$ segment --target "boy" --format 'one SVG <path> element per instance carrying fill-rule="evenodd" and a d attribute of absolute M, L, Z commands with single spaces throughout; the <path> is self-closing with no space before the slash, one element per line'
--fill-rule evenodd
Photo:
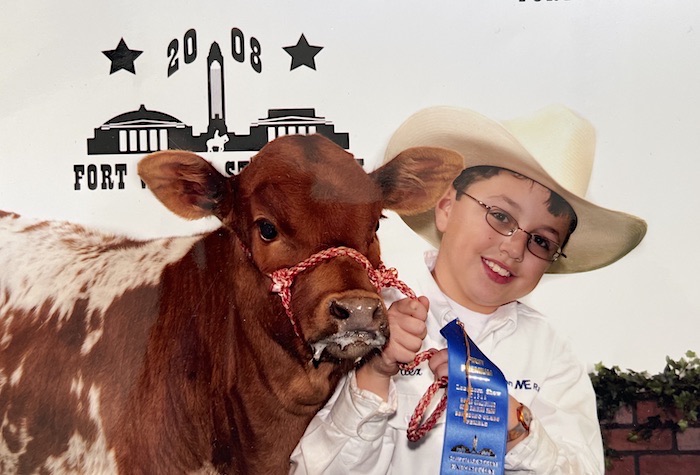
<path fill-rule="evenodd" d="M 506 468 L 507 473 L 602 474 L 604 470 L 602 447 L 592 386 L 583 366 L 575 359 L 565 341 L 556 335 L 542 315 L 517 301 L 535 288 L 545 272 L 570 273 L 595 269 L 614 262 L 633 249 L 645 235 L 646 225 L 640 218 L 596 206 L 583 198 L 591 172 L 595 140 L 591 124 L 564 107 L 550 107 L 529 118 L 500 124 L 469 110 L 444 107 L 426 109 L 409 118 L 392 137 L 384 159 L 390 159 L 404 149 L 415 146 L 439 146 L 462 153 L 466 167 L 430 212 L 417 216 L 401 216 L 409 226 L 440 250 L 426 253 L 426 268 L 408 283 L 421 298 L 396 300 L 389 309 L 391 339 L 383 351 L 342 382 L 332 399 L 312 422 L 292 456 L 292 473 L 439 474 L 444 428 L 444 416 L 421 442 L 409 442 L 405 436 L 409 418 L 433 378 L 446 375 L 446 343 L 439 330 L 457 317 L 480 350 L 503 371 L 509 386 Z M 429 348 L 443 349 L 416 371 L 399 371 L 398 363 L 411 361 L 419 351 Z"/>

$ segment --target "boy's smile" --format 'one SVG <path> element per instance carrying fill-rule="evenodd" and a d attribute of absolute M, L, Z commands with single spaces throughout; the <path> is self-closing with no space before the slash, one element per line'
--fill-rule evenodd
<path fill-rule="evenodd" d="M 492 272 L 491 273 L 487 272 L 487 275 L 491 278 L 496 282 L 501 283 L 506 283 L 510 281 L 514 277 L 512 273 L 505 267 L 498 263 L 487 259 L 481 259 Z"/>
<path fill-rule="evenodd" d="M 528 250 L 529 233 L 534 233 L 556 243 L 561 243 L 565 239 L 569 224 L 569 216 L 553 216 L 546 207 L 551 192 L 542 185 L 507 171 L 502 171 L 495 176 L 477 181 L 463 191 L 471 196 L 464 196 L 452 188 L 441 198 L 435 209 L 436 225 L 443 235 L 434 271 L 436 281 L 445 294 L 460 304 L 480 313 L 492 313 L 496 308 L 526 295 L 535 287 L 550 264 L 547 260 L 538 258 Z M 486 212 L 483 204 L 503 210 L 515 219 L 520 229 L 511 236 L 505 236 L 494 230 L 485 220 Z"/>

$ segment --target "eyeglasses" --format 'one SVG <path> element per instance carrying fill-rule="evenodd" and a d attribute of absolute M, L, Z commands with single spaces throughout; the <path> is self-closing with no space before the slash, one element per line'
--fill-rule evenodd
<path fill-rule="evenodd" d="M 531 233 L 520 228 L 516 220 L 507 212 L 497 207 L 488 205 L 461 190 L 457 193 L 467 196 L 476 202 L 486 210 L 485 219 L 492 229 L 504 236 L 512 236 L 519 230 L 528 235 L 527 246 L 528 251 L 536 257 L 547 261 L 554 262 L 560 257 L 566 258 L 566 255 L 562 252 L 560 244 L 553 241 L 538 234 Z"/>

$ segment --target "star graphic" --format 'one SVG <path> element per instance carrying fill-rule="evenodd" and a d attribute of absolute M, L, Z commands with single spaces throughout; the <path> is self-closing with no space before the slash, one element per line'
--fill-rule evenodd
<path fill-rule="evenodd" d="M 103 51 L 102 52 L 111 62 L 110 74 L 112 74 L 122 69 L 123 69 L 135 74 L 135 68 L 134 63 L 135 59 L 141 55 L 142 51 L 129 49 L 126 44 L 123 38 L 121 38 L 117 48 L 113 50 Z"/>
<path fill-rule="evenodd" d="M 310 46 L 303 33 L 302 33 L 296 45 L 292 46 L 282 47 L 292 58 L 292 61 L 290 71 L 302 66 L 306 66 L 316 71 L 316 69 L 314 57 L 324 48 L 322 46 Z"/>

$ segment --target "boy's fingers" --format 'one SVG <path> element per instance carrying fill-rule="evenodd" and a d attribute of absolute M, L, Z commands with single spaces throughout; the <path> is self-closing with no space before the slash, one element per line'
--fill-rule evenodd
<path fill-rule="evenodd" d="M 393 350 L 400 349 L 405 349 L 414 353 L 420 350 L 423 341 L 422 335 L 412 333 L 401 328 L 393 330 L 388 347 Z"/>
<path fill-rule="evenodd" d="M 428 363 L 431 370 L 437 378 L 448 375 L 448 353 L 446 349 L 443 349 L 434 354 L 430 359 Z"/>
<path fill-rule="evenodd" d="M 406 315 L 422 320 L 426 320 L 427 316 L 428 304 L 427 298 L 421 297 L 418 299 L 410 299 L 406 298 L 395 302 L 390 306 L 389 310 L 390 314 L 395 313 Z"/>
<path fill-rule="evenodd" d="M 394 338 L 397 331 L 401 330 L 420 337 L 421 339 L 426 337 L 427 331 L 426 320 L 420 316 L 416 317 L 412 315 L 398 312 L 395 310 L 389 313 L 389 321 L 391 336 L 392 340 Z"/>
<path fill-rule="evenodd" d="M 428 298 L 425 296 L 419 296 L 418 299 L 424 307 L 427 313 L 430 307 L 430 303 Z"/>
<path fill-rule="evenodd" d="M 404 347 L 398 347 L 394 349 L 393 359 L 398 363 L 409 363 L 413 361 L 415 357 L 416 352 L 411 350 Z"/>
<path fill-rule="evenodd" d="M 406 318 L 400 319 L 396 322 L 396 327 L 404 331 L 409 334 L 414 335 L 418 337 L 422 340 L 426 336 L 427 332 L 427 327 L 425 321 L 414 318 Z"/>
<path fill-rule="evenodd" d="M 396 330 L 392 330 L 392 335 L 389 343 L 382 353 L 386 363 L 395 362 L 401 362 L 403 363 L 412 361 L 415 357 L 416 353 L 421 349 L 423 337 L 412 334 L 398 327 Z"/>
<path fill-rule="evenodd" d="M 436 367 L 440 365 L 448 362 L 448 353 L 447 349 L 442 349 L 437 352 L 431 357 L 429 361 L 429 366 L 432 368 L 434 365 Z"/>
<path fill-rule="evenodd" d="M 408 305 L 410 311 L 410 315 L 415 318 L 424 321 L 427 319 L 428 309 L 428 305 L 427 298 L 423 297 L 424 301 L 423 302 L 420 297 L 417 299 L 413 299 L 409 300 Z"/>

